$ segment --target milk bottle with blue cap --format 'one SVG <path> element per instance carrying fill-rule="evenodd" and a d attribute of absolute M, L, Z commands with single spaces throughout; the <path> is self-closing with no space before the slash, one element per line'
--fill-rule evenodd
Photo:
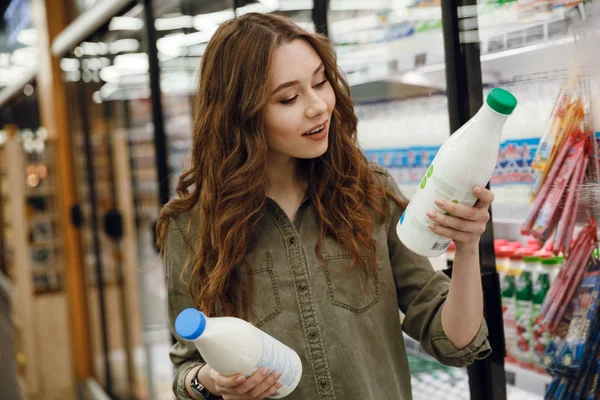
<path fill-rule="evenodd" d="M 246 321 L 232 317 L 207 317 L 201 312 L 191 307 L 182 311 L 178 316 L 175 322 L 175 332 L 182 338 L 189 341 L 193 341 L 205 362 L 214 370 L 222 375 L 229 376 L 239 374 L 248 377 L 261 368 L 267 368 L 272 372 L 280 372 L 282 377 L 277 381 L 283 385 L 276 394 L 270 397 L 274 399 L 284 398 L 296 388 L 302 375 L 302 366 L 300 358 L 294 350 L 279 341 Z"/>

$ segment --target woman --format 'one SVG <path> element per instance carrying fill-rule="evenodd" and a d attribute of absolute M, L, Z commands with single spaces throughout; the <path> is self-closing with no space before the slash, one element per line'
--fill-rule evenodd
<path fill-rule="evenodd" d="M 355 142 L 357 122 L 346 81 L 337 69 L 333 49 L 324 37 L 307 33 L 287 19 L 276 15 L 248 14 L 221 25 L 205 49 L 196 99 L 191 167 L 178 180 L 178 196 L 163 208 L 156 231 L 168 274 L 168 310 L 171 327 L 180 310 L 194 306 L 211 316 L 233 315 L 244 318 L 297 351 L 303 362 L 303 379 L 288 399 L 353 399 L 394 400 L 411 398 L 410 378 L 402 330 L 418 340 L 429 353 L 448 365 L 465 365 L 490 353 L 483 313 L 477 244 L 489 218 L 487 210 L 494 196 L 487 189 L 474 188 L 479 201 L 475 208 L 442 201 L 440 208 L 453 216 L 433 212 L 431 230 L 455 240 L 457 248 L 452 282 L 442 273 L 434 273 L 428 260 L 409 251 L 397 238 L 396 225 L 406 204 L 390 175 L 382 168 L 368 163 Z M 263 399 L 274 394 L 278 387 L 278 371 L 260 371 L 249 377 L 224 377 L 205 365 L 193 344 L 179 340 L 169 353 L 177 371 L 173 388 L 177 398 Z M 406 315 L 401 325 L 398 308 Z"/>

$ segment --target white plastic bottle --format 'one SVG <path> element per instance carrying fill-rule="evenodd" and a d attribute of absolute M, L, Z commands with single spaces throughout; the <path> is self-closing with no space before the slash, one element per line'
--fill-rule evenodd
<path fill-rule="evenodd" d="M 420 187 L 411 200 L 397 227 L 397 232 L 400 239 L 409 249 L 418 254 L 429 257 L 434 257 L 444 253 L 450 242 L 448 238 L 433 233 L 428 227 L 432 222 L 425 214 L 431 210 L 442 211 L 435 203 L 436 199 L 442 198 L 455 203 L 474 205 L 477 199 L 472 192 L 474 186 L 484 187 L 490 179 L 495 168 L 503 126 L 517 104 L 515 97 L 509 92 L 495 87 L 488 95 L 486 101 L 477 114 L 444 142 L 420 183 Z"/>
<path fill-rule="evenodd" d="M 182 311 L 178 316 L 175 322 L 175 331 L 182 338 L 194 342 L 198 350 L 208 365 L 222 375 L 229 376 L 239 374 L 248 377 L 261 368 L 268 368 L 272 373 L 279 372 L 281 376 L 278 382 L 283 385 L 276 394 L 270 397 L 274 399 L 284 398 L 296 388 L 302 375 L 302 366 L 300 358 L 294 350 L 242 319 L 231 317 L 207 317 L 201 312 L 191 307 Z"/>

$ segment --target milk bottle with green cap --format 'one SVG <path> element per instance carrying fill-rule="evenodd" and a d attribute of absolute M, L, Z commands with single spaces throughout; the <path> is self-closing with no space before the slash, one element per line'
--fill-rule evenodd
<path fill-rule="evenodd" d="M 435 205 L 435 200 L 441 198 L 454 202 L 473 206 L 477 199 L 472 192 L 474 186 L 485 186 L 492 176 L 496 164 L 503 126 L 517 104 L 515 97 L 506 90 L 495 88 L 488 95 L 485 103 L 476 115 L 444 142 L 421 181 L 419 189 L 412 198 L 397 227 L 398 236 L 405 246 L 417 254 L 429 257 L 435 257 L 444 254 L 451 240 L 431 232 L 429 226 L 432 222 L 425 214 L 431 210 L 442 211 Z"/>

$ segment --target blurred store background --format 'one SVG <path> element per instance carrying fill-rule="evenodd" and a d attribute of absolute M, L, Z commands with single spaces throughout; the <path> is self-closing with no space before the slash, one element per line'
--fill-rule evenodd
<path fill-rule="evenodd" d="M 596 184 L 599 176 L 596 139 L 600 133 L 600 11 L 595 1 L 541 0 L 295 0 L 0 0 L 0 311 L 0 399 L 171 399 L 173 369 L 167 354 L 172 339 L 167 325 L 165 276 L 154 243 L 153 227 L 161 207 L 173 193 L 177 178 L 188 161 L 192 127 L 192 107 L 199 65 L 208 41 L 220 23 L 249 12 L 285 14 L 306 30 L 328 35 L 337 52 L 339 64 L 350 84 L 359 121 L 358 140 L 368 158 L 387 167 L 407 195 L 412 195 L 442 142 L 473 114 L 490 88 L 500 86 L 513 91 L 520 105 L 507 124 L 492 186 L 496 195 L 492 223 L 482 242 L 482 274 L 486 295 L 486 314 L 495 354 L 467 369 L 445 368 L 423 353 L 416 342 L 408 341 L 414 399 L 529 399 L 597 398 L 600 354 L 590 347 L 598 330 L 597 306 L 586 308 L 589 330 L 551 331 L 557 345 L 571 344 L 570 348 L 545 352 L 549 344 L 534 334 L 536 315 L 548 316 L 534 306 L 533 294 L 544 265 L 581 272 L 579 279 L 551 277 L 553 288 L 573 287 L 571 295 L 553 294 L 565 307 L 584 295 L 598 303 L 598 289 L 590 294 L 578 289 L 584 268 L 596 262 L 597 254 L 574 260 L 574 251 L 548 243 L 554 227 L 521 232 L 523 224 L 532 217 L 535 181 L 548 172 L 531 167 L 536 154 L 555 124 L 561 125 L 572 102 L 582 114 L 569 127 L 585 133 L 588 159 L 579 181 L 569 183 L 568 193 Z M 565 219 L 570 239 L 580 239 L 581 228 L 595 222 L 593 214 L 574 207 L 572 214 L 556 214 L 556 221 Z M 543 364 L 543 354 L 557 360 L 573 347 L 579 367 L 565 372 L 554 364 Z M 524 326 L 518 325 L 514 314 L 525 308 L 535 313 Z M 560 397 L 579 384 L 593 397 Z M 441 270 L 452 266 L 452 251 L 432 263 Z M 539 272 L 525 273 L 533 262 Z M 597 244 L 595 225 L 590 241 Z"/>

